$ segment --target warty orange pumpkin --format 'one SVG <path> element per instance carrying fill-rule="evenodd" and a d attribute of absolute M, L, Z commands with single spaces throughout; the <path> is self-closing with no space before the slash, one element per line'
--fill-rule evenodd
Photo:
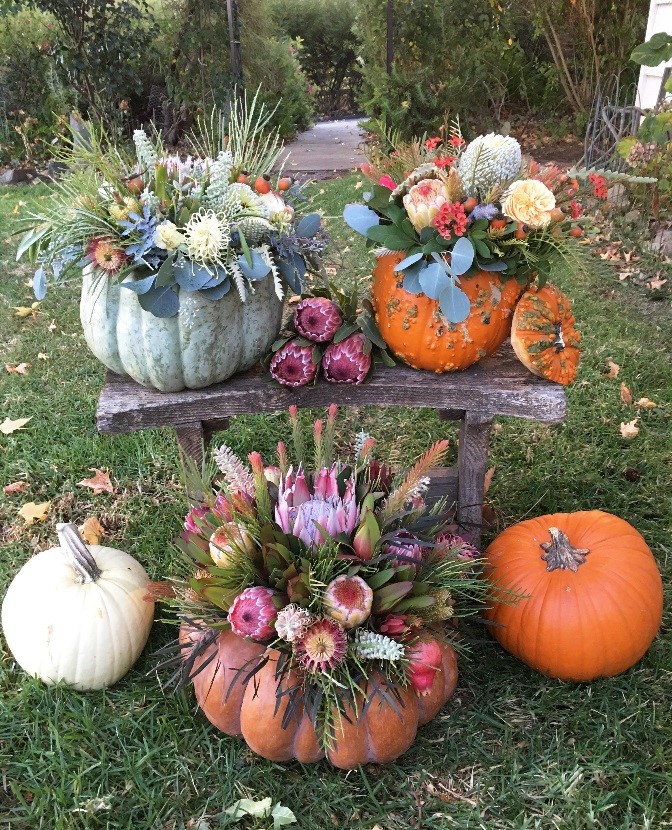
<path fill-rule="evenodd" d="M 579 345 L 582 336 L 576 329 L 570 301 L 556 286 L 548 284 L 542 288 L 526 290 L 517 304 L 513 317 L 511 331 L 511 342 L 516 356 L 534 374 L 564 385 L 570 385 L 575 380 L 580 354 Z"/>
<path fill-rule="evenodd" d="M 309 716 L 300 703 L 294 712 L 288 714 L 289 694 L 282 695 L 278 706 L 278 691 L 285 692 L 300 684 L 303 679 L 299 671 L 278 672 L 279 652 L 239 636 L 228 630 L 218 632 L 184 622 L 179 630 L 184 660 L 189 660 L 190 647 L 200 645 L 199 652 L 189 670 L 198 703 L 209 721 L 226 734 L 242 737 L 254 752 L 270 760 L 286 762 L 295 759 L 305 763 L 321 760 L 325 755 Z M 427 694 L 417 694 L 412 686 L 395 686 L 390 698 L 396 698 L 393 706 L 374 690 L 377 683 L 384 684 L 381 677 L 372 674 L 367 689 L 368 701 L 359 696 L 356 701 L 346 706 L 345 717 L 335 716 L 335 739 L 325 754 L 333 765 L 342 769 L 351 769 L 362 763 L 384 763 L 395 759 L 412 745 L 418 727 L 431 721 L 453 693 L 457 684 L 457 658 L 454 649 L 446 643 L 437 641 L 441 652 L 441 665 Z M 257 672 L 251 671 L 264 658 L 268 658 Z"/>
<path fill-rule="evenodd" d="M 466 320 L 457 324 L 450 323 L 441 314 L 438 302 L 422 294 L 414 295 L 403 289 L 403 273 L 394 273 L 394 267 L 403 259 L 403 255 L 394 253 L 380 257 L 373 271 L 372 300 L 378 327 L 383 338 L 392 352 L 414 368 L 431 370 L 438 373 L 464 369 L 486 356 L 494 353 L 509 335 L 513 310 L 524 288 L 514 279 L 502 280 L 496 271 L 480 271 L 476 275 L 460 278 L 460 287 L 470 300 L 471 311 Z"/>
<path fill-rule="evenodd" d="M 548 515 L 520 522 L 501 533 L 486 550 L 484 575 L 492 586 L 490 606 L 485 615 L 492 624 L 492 634 L 506 650 L 539 672 L 561 680 L 588 681 L 601 677 L 617 675 L 634 665 L 647 651 L 661 623 L 663 595 L 661 577 L 654 558 L 643 537 L 627 521 L 608 513 L 595 510 Z"/>

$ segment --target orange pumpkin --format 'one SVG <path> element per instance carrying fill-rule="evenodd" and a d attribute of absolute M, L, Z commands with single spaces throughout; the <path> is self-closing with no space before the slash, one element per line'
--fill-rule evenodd
<path fill-rule="evenodd" d="M 581 335 L 575 328 L 575 319 L 572 313 L 570 300 L 554 286 L 548 284 L 540 289 L 532 289 L 525 292 L 518 303 L 512 320 L 511 342 L 518 359 L 534 374 L 564 385 L 570 385 L 575 379 L 580 355 L 579 346 Z"/>
<path fill-rule="evenodd" d="M 485 551 L 485 576 L 492 585 L 491 605 L 485 616 L 493 623 L 492 634 L 506 650 L 543 674 L 563 680 L 584 681 L 619 674 L 634 665 L 647 651 L 661 623 L 663 594 L 661 578 L 654 557 L 641 535 L 625 521 L 611 514 L 596 510 L 548 515 L 518 523 L 501 533 Z M 521 599 L 516 600 L 506 591 L 513 591 Z"/>
<path fill-rule="evenodd" d="M 282 722 L 289 702 L 289 696 L 284 694 L 278 707 L 276 670 L 279 653 L 271 648 L 266 654 L 268 661 L 246 683 L 244 677 L 266 651 L 264 646 L 242 638 L 230 631 L 213 632 L 183 623 L 180 630 L 180 641 L 183 646 L 183 659 L 189 658 L 189 644 L 197 644 L 203 637 L 209 640 L 195 661 L 191 674 L 197 701 L 210 722 L 226 734 L 242 737 L 253 751 L 270 760 L 286 762 L 295 759 L 305 763 L 317 761 L 325 757 L 310 719 L 300 704 L 284 727 Z M 365 708 L 361 695 L 356 702 L 357 716 L 352 705 L 346 708 L 345 717 L 335 716 L 335 743 L 327 752 L 328 761 L 340 769 L 351 769 L 362 763 L 384 763 L 395 759 L 411 746 L 418 728 L 431 720 L 454 692 L 457 682 L 457 660 L 454 648 L 439 641 L 443 662 L 428 692 L 421 696 L 411 687 L 396 686 L 400 701 L 393 707 L 380 695 L 373 695 Z M 289 671 L 282 676 L 280 691 L 291 689 L 303 680 L 299 671 Z M 375 674 L 370 680 L 369 690 L 381 679 Z M 245 671 L 240 673 L 235 681 L 237 671 L 245 666 Z"/>
<path fill-rule="evenodd" d="M 381 335 L 392 352 L 414 368 L 443 372 L 464 369 L 487 355 L 493 354 L 509 335 L 513 308 L 524 288 L 514 279 L 502 281 L 497 272 L 479 271 L 476 275 L 461 278 L 460 287 L 470 300 L 471 312 L 466 320 L 457 324 L 450 323 L 441 314 L 438 303 L 422 294 L 414 295 L 402 289 L 403 273 L 394 273 L 394 268 L 404 256 L 396 253 L 380 257 L 373 272 L 372 298 L 376 319 Z"/>

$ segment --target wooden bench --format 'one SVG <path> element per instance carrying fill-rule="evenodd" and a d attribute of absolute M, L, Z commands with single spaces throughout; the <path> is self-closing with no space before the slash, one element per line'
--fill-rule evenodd
<path fill-rule="evenodd" d="M 200 390 L 187 390 L 177 393 L 162 393 L 141 386 L 127 378 L 108 373 L 98 404 L 97 425 L 101 433 L 122 433 L 163 426 L 173 426 L 182 453 L 193 458 L 200 466 L 203 450 L 213 432 L 227 428 L 229 418 L 235 415 L 286 411 L 291 403 L 303 408 L 324 408 L 334 401 L 341 407 L 373 405 L 436 409 L 442 419 L 460 421 L 457 469 L 437 469 L 432 476 L 431 495 L 445 494 L 456 507 L 456 522 L 477 542 L 480 535 L 489 435 L 495 415 L 513 416 L 549 423 L 560 423 L 565 417 L 566 400 L 564 387 L 533 376 L 515 358 L 508 344 L 494 357 L 485 359 L 464 371 L 442 374 L 413 370 L 405 366 L 377 367 L 370 381 L 360 386 L 330 384 L 321 380 L 315 386 L 287 389 L 271 381 L 256 369 L 235 376 L 223 383 Z"/>

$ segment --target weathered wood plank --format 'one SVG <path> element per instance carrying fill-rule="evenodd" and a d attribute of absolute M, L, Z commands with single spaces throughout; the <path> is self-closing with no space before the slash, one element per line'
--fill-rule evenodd
<path fill-rule="evenodd" d="M 429 504 L 433 504 L 441 498 L 446 498 L 446 509 L 449 510 L 457 505 L 458 491 L 458 472 L 457 467 L 438 467 L 429 469 L 429 474 L 430 481 L 425 498 Z"/>
<path fill-rule="evenodd" d="M 464 529 L 471 540 L 478 546 L 482 527 L 482 516 L 484 496 L 484 487 L 488 461 L 488 448 L 489 436 L 493 420 L 484 415 L 467 411 L 461 423 L 458 450 L 458 501 L 457 520 L 460 527 Z"/>
<path fill-rule="evenodd" d="M 291 403 L 302 407 L 325 407 L 334 402 L 343 407 L 368 405 L 425 408 L 479 412 L 490 417 L 497 414 L 513 416 L 553 423 L 562 421 L 565 414 L 566 400 L 564 387 L 533 376 L 517 361 L 509 346 L 495 357 L 486 359 L 461 372 L 441 374 L 414 370 L 406 366 L 378 367 L 371 380 L 362 386 L 329 384 L 321 380 L 315 386 L 287 389 L 264 377 L 257 369 L 235 376 L 226 382 L 200 390 L 188 390 L 178 393 L 161 393 L 141 386 L 128 379 L 109 373 L 100 397 L 97 415 L 98 429 L 102 432 L 119 433 L 167 425 L 177 426 L 222 419 L 241 414 L 284 411 Z"/>

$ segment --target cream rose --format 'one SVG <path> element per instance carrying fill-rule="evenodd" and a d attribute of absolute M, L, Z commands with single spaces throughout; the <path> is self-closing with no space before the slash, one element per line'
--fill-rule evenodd
<path fill-rule="evenodd" d="M 173 222 L 165 221 L 155 229 L 154 244 L 161 249 L 172 250 L 176 248 L 184 242 L 184 236 L 177 228 Z"/>
<path fill-rule="evenodd" d="M 441 207 L 449 201 L 447 189 L 443 181 L 436 179 L 426 179 L 413 186 L 403 198 L 403 203 L 414 229 L 419 232 L 424 228 L 432 225 L 435 218 Z"/>
<path fill-rule="evenodd" d="M 502 204 L 502 212 L 507 216 L 519 222 L 534 228 L 545 227 L 551 220 L 551 212 L 555 207 L 556 203 L 554 194 L 542 182 L 531 179 L 515 181 L 506 191 Z"/>

